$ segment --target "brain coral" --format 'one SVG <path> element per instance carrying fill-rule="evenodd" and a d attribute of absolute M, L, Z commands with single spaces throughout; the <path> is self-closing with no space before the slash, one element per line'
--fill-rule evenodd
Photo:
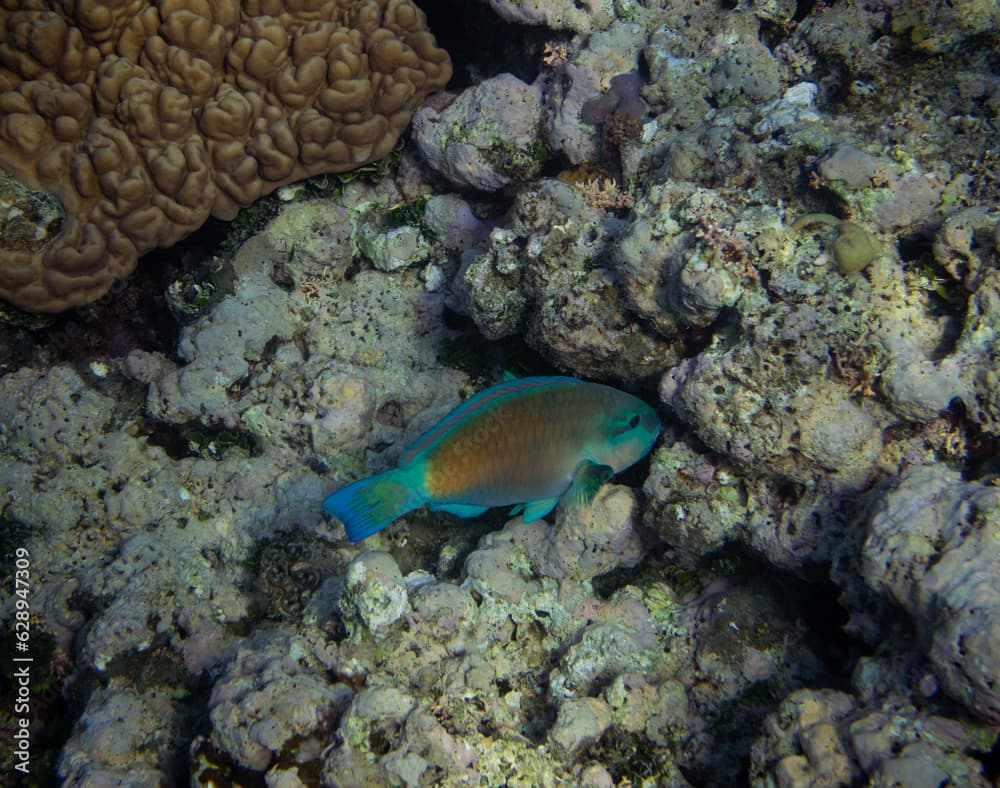
<path fill-rule="evenodd" d="M 427 30 L 423 12 L 406 0 L 0 0 L 0 228 L 46 212 L 55 197 L 63 211 L 47 238 L 0 232 L 0 296 L 31 311 L 57 311 L 101 297 L 115 280 L 131 272 L 143 251 L 170 245 L 200 226 L 209 215 L 230 220 L 239 208 L 282 185 L 320 172 L 347 171 L 390 152 L 418 103 L 450 79 L 451 61 Z"/>

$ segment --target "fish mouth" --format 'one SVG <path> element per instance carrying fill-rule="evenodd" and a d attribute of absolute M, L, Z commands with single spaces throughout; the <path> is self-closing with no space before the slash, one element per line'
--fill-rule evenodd
<path fill-rule="evenodd" d="M 642 415 L 641 425 L 651 434 L 650 443 L 654 442 L 659 435 L 662 425 L 658 415 L 651 409 Z"/>
<path fill-rule="evenodd" d="M 657 414 L 651 409 L 643 415 L 641 423 L 643 427 L 647 430 L 649 434 L 644 453 L 645 454 L 649 453 L 657 441 L 662 428 L 662 424 Z"/>

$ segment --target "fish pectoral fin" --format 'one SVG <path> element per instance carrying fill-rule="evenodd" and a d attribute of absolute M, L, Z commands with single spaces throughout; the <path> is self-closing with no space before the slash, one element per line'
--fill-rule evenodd
<path fill-rule="evenodd" d="M 521 515 L 523 523 L 530 523 L 543 517 L 553 510 L 559 501 L 560 497 L 556 496 L 551 498 L 532 501 L 521 505 Z"/>
<path fill-rule="evenodd" d="M 574 473 L 572 483 L 567 493 L 568 498 L 572 505 L 579 507 L 586 507 L 592 502 L 601 486 L 614 475 L 614 470 L 609 466 L 595 463 L 590 460 L 583 460 L 577 467 Z"/>
<path fill-rule="evenodd" d="M 443 511 L 457 516 L 463 518 L 471 518 L 476 517 L 486 512 L 491 507 L 468 504 L 448 503 L 450 504 L 435 504 L 430 506 L 431 511 Z"/>

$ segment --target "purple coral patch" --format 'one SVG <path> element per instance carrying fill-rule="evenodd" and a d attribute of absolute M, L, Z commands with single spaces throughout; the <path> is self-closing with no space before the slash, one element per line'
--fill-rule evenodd
<path fill-rule="evenodd" d="M 611 114 L 623 114 L 641 121 L 646 115 L 648 108 L 639 91 L 643 84 L 642 78 L 636 70 L 614 76 L 610 81 L 610 87 L 607 93 L 589 100 L 582 107 L 580 116 L 583 122 L 593 125 L 602 124 Z"/>

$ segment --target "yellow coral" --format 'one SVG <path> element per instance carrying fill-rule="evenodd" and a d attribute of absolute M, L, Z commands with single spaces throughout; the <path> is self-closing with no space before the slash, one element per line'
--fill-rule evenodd
<path fill-rule="evenodd" d="M 594 177 L 580 184 L 574 184 L 583 191 L 584 197 L 588 205 L 601 211 L 612 210 L 625 210 L 631 208 L 634 203 L 633 197 L 627 192 L 622 190 L 618 183 L 614 179 L 606 177 L 602 178 Z"/>

